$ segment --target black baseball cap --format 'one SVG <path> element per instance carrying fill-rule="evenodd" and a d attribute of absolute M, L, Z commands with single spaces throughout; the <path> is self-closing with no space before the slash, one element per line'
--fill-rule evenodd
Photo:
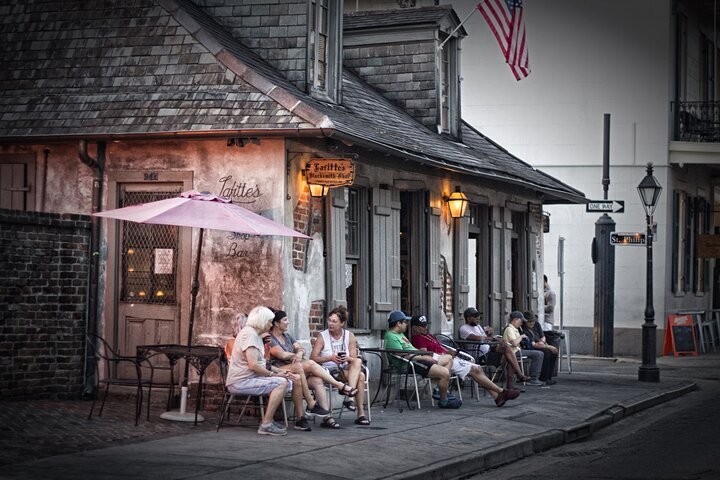
<path fill-rule="evenodd" d="M 479 311 L 475 308 L 474 307 L 470 307 L 465 310 L 463 314 L 466 319 L 470 317 L 478 317 L 481 315 Z"/>
<path fill-rule="evenodd" d="M 525 317 L 522 312 L 518 311 L 512 311 L 509 316 L 510 319 L 525 319 Z"/>
<path fill-rule="evenodd" d="M 410 324 L 413 326 L 426 326 L 430 324 L 431 322 L 423 315 L 414 315 L 411 319 Z"/>

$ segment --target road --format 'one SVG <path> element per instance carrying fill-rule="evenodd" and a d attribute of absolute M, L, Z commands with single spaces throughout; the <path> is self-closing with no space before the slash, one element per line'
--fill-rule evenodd
<path fill-rule="evenodd" d="M 560 447 L 472 477 L 473 480 L 572 480 L 584 479 L 591 480 L 687 479 L 710 480 L 720 479 L 720 410 L 719 405 L 720 381 L 711 378 L 698 381 L 698 390 L 672 401 L 638 413 L 599 431 L 589 439 Z"/>

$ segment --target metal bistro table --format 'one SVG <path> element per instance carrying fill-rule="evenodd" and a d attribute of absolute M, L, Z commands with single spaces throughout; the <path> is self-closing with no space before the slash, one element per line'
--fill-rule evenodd
<path fill-rule="evenodd" d="M 137 345 L 137 361 L 141 362 L 159 354 L 163 354 L 168 358 L 170 365 L 170 385 L 166 410 L 162 417 L 167 419 L 179 421 L 193 421 L 193 416 L 184 412 L 185 399 L 181 399 L 181 407 L 180 412 L 170 412 L 170 405 L 174 392 L 175 383 L 174 378 L 174 368 L 178 360 L 182 358 L 189 362 L 199 374 L 199 381 L 195 407 L 194 424 L 197 425 L 198 419 L 204 421 L 203 417 L 198 414 L 202 398 L 203 383 L 205 371 L 210 364 L 219 359 L 222 353 L 222 348 L 217 346 L 168 344 L 159 344 L 155 345 Z"/>
<path fill-rule="evenodd" d="M 385 386 L 385 400 L 382 408 L 386 408 L 390 398 L 391 378 L 393 374 L 399 375 L 405 375 L 405 389 L 407 389 L 408 375 L 412 373 L 403 372 L 403 371 L 386 363 L 385 358 L 390 354 L 401 355 L 424 356 L 432 356 L 432 352 L 421 350 L 390 349 L 377 347 L 360 347 L 361 353 L 371 353 L 380 357 L 381 367 L 381 373 L 380 384 L 371 403 L 374 404 L 376 401 L 384 378 L 387 378 Z M 414 409 L 410 402 L 410 398 L 406 396 L 406 402 L 410 410 Z M 399 404 L 399 397 L 400 387 L 398 381 L 398 387 L 395 400 Z M 416 392 L 418 404 L 419 404 L 419 393 L 416 386 Z M 401 407 L 398 408 L 402 411 Z"/>

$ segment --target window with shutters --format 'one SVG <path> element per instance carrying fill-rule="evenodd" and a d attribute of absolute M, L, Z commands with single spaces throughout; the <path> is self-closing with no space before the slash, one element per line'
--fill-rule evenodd
<path fill-rule="evenodd" d="M 454 136 L 458 136 L 459 114 L 459 103 L 458 99 L 459 93 L 458 76 L 458 41 L 454 38 L 450 38 L 437 53 L 438 77 L 438 129 L 440 133 L 447 133 Z"/>
<path fill-rule="evenodd" d="M 354 187 L 344 188 L 346 201 L 345 222 L 345 292 L 348 310 L 350 314 L 349 323 L 350 328 L 364 329 L 369 328 L 369 317 L 367 310 L 369 290 L 368 283 L 369 272 L 367 271 L 369 250 L 369 242 L 368 235 L 369 231 L 368 194 L 366 189 Z"/>
<path fill-rule="evenodd" d="M 693 292 L 698 295 L 703 295 L 707 289 L 708 282 L 709 260 L 698 256 L 697 246 L 698 236 L 710 233 L 711 219 L 709 202 L 702 196 L 693 196 L 683 191 L 675 190 L 673 201 L 673 257 L 672 280 L 673 292 L 678 293 Z"/>
<path fill-rule="evenodd" d="M 0 157 L 0 208 L 17 210 L 30 211 L 35 209 L 35 189 L 33 188 L 35 181 L 35 154 L 2 154 Z"/>
<path fill-rule="evenodd" d="M 340 0 L 310 0 L 308 39 L 308 84 L 310 93 L 317 97 L 335 102 L 340 102 L 341 70 L 341 42 L 342 12 Z"/>

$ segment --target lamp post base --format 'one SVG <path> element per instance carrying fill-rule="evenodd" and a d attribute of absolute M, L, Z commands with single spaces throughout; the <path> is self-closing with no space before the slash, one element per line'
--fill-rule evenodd
<path fill-rule="evenodd" d="M 640 365 L 638 372 L 638 380 L 646 382 L 660 382 L 660 371 L 658 367 L 654 365 Z"/>

